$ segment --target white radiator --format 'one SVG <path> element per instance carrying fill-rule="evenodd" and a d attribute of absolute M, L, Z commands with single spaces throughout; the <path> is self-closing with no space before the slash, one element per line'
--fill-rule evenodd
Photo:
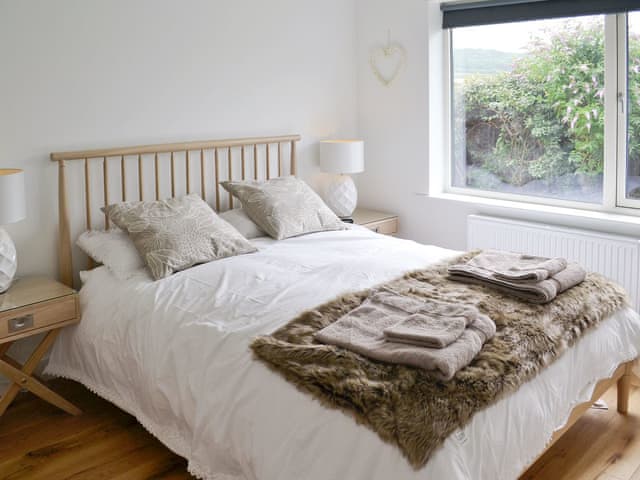
<path fill-rule="evenodd" d="M 578 262 L 588 270 L 598 272 L 615 281 L 627 289 L 634 307 L 639 310 L 640 304 L 639 279 L 640 265 L 640 239 L 636 238 L 599 232 L 487 216 L 469 215 L 467 224 L 468 228 L 467 245 L 469 249 L 485 249 L 489 248 L 514 251 L 544 256 L 559 256 Z"/>

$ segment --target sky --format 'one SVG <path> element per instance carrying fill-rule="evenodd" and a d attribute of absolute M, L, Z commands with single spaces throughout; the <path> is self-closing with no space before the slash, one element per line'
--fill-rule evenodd
<path fill-rule="evenodd" d="M 552 19 L 546 20 L 493 25 L 488 26 L 457 28 L 454 31 L 454 48 L 466 48 L 489 49 L 518 53 L 523 51 L 531 35 L 547 28 L 561 28 L 567 19 Z M 640 34 L 640 12 L 631 12 L 629 16 L 629 30 Z M 598 21 L 602 23 L 604 29 L 604 16 L 591 16 L 587 17 L 576 17 L 571 21 L 589 22 Z"/>

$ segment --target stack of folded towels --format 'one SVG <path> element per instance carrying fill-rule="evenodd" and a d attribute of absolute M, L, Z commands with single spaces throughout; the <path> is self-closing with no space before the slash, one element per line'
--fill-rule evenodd
<path fill-rule="evenodd" d="M 394 292 L 388 289 L 380 289 L 359 306 L 315 334 L 315 338 L 323 343 L 339 346 L 376 360 L 397 364 L 402 364 L 426 369 L 440 380 L 450 380 L 456 372 L 470 363 L 479 353 L 484 343 L 494 336 L 496 329 L 494 322 L 487 316 L 480 313 L 475 306 L 448 303 L 440 300 L 419 298 Z"/>
<path fill-rule="evenodd" d="M 568 263 L 564 258 L 548 258 L 503 251 L 488 250 L 479 254 L 464 264 L 453 265 L 448 268 L 449 278 L 452 280 L 489 286 L 525 301 L 542 304 L 550 302 L 559 294 L 581 283 L 586 277 L 586 271 L 576 263 Z"/>

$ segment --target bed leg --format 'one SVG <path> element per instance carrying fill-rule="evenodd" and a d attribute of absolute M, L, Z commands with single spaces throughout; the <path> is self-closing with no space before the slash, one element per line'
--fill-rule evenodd
<path fill-rule="evenodd" d="M 632 376 L 629 374 L 625 374 L 618 380 L 617 385 L 617 409 L 619 413 L 624 414 L 628 414 L 629 396 L 630 398 L 631 384 Z"/>

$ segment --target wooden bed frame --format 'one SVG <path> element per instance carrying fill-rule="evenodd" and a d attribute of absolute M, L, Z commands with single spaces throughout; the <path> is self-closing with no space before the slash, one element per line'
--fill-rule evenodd
<path fill-rule="evenodd" d="M 562 427 L 555 431 L 547 446 L 544 451 L 540 453 L 522 473 L 535 463 L 541 457 L 561 438 L 563 434 L 573 426 L 586 411 L 612 387 L 617 383 L 617 409 L 619 413 L 626 415 L 628 412 L 630 394 L 632 385 L 637 383 L 637 379 L 633 372 L 633 367 L 637 360 L 632 361 L 620 364 L 610 378 L 602 379 L 598 382 L 594 390 L 592 397 L 586 402 L 579 404 L 573 408 L 567 421 Z"/>
<path fill-rule="evenodd" d="M 102 198 L 99 207 L 106 206 L 112 201 L 142 200 L 148 198 L 145 188 L 145 156 L 148 163 L 152 163 L 154 174 L 153 198 L 160 199 L 162 162 L 169 162 L 171 196 L 175 196 L 178 189 L 176 181 L 176 165 L 182 162 L 184 170 L 184 193 L 192 193 L 192 177 L 196 174 L 199 179 L 198 193 L 207 201 L 207 168 L 209 163 L 213 164 L 213 195 L 216 212 L 233 207 L 233 197 L 229 193 L 227 202 L 223 202 L 219 182 L 226 179 L 267 179 L 285 174 L 296 175 L 296 143 L 301 139 L 299 134 L 279 136 L 187 142 L 55 153 L 50 153 L 51 160 L 59 164 L 59 265 L 61 282 L 73 286 L 74 272 L 72 254 L 71 227 L 66 169 L 68 162 L 77 161 L 84 165 L 84 223 L 87 230 L 93 228 L 92 211 L 97 207 L 92 203 L 91 180 L 91 165 L 96 162 L 102 165 L 96 175 L 101 176 Z M 617 383 L 617 410 L 622 414 L 627 414 L 631 385 L 637 379 L 632 371 L 635 360 L 619 365 L 611 377 L 599 381 L 590 400 L 574 407 L 567 422 L 555 432 L 546 449 L 538 457 L 542 456 L 607 390 Z M 137 167 L 137 195 L 130 196 L 131 185 L 127 182 L 128 166 L 133 160 Z M 288 146 L 289 156 L 288 173 L 283 162 L 283 145 Z M 193 153 L 199 155 L 199 171 L 192 169 Z M 119 162 L 119 168 L 109 170 L 109 159 Z M 221 176 L 221 163 L 226 159 L 226 176 Z M 112 195 L 114 183 L 118 185 L 119 196 Z M 109 219 L 104 215 L 103 227 L 109 228 Z M 239 162 L 239 176 L 233 166 Z M 272 155 L 276 156 L 276 165 L 271 164 Z"/>
<path fill-rule="evenodd" d="M 74 205 L 84 205 L 84 230 L 95 228 L 91 213 L 116 201 L 161 199 L 162 173 L 169 177 L 171 197 L 175 197 L 179 191 L 188 194 L 196 191 L 207 201 L 208 185 L 213 186 L 211 204 L 215 204 L 215 210 L 219 212 L 234 207 L 234 197 L 229 193 L 226 203 L 221 195 L 220 181 L 235 179 L 267 179 L 285 174 L 296 175 L 296 145 L 301 137 L 297 134 L 290 135 L 187 142 L 51 153 L 50 160 L 58 163 L 59 201 L 59 277 L 64 284 L 73 287 L 74 271 L 72 252 L 72 236 L 67 168 L 69 162 L 84 166 L 84 202 L 74 200 Z M 96 206 L 92 196 L 92 180 L 99 177 L 102 188 L 101 200 Z M 184 190 L 177 183 L 177 168 L 181 163 L 184 176 Z M 153 185 L 151 189 L 145 181 L 145 172 L 150 166 L 153 170 Z M 135 184 L 129 181 L 131 166 L 137 171 Z M 109 218 L 102 213 L 98 214 L 105 219 L 100 227 L 109 229 Z M 284 160 L 287 150 L 289 155 L 288 169 Z M 97 169 L 91 168 L 95 163 L 102 166 Z M 197 161 L 200 166 L 192 167 Z"/>

